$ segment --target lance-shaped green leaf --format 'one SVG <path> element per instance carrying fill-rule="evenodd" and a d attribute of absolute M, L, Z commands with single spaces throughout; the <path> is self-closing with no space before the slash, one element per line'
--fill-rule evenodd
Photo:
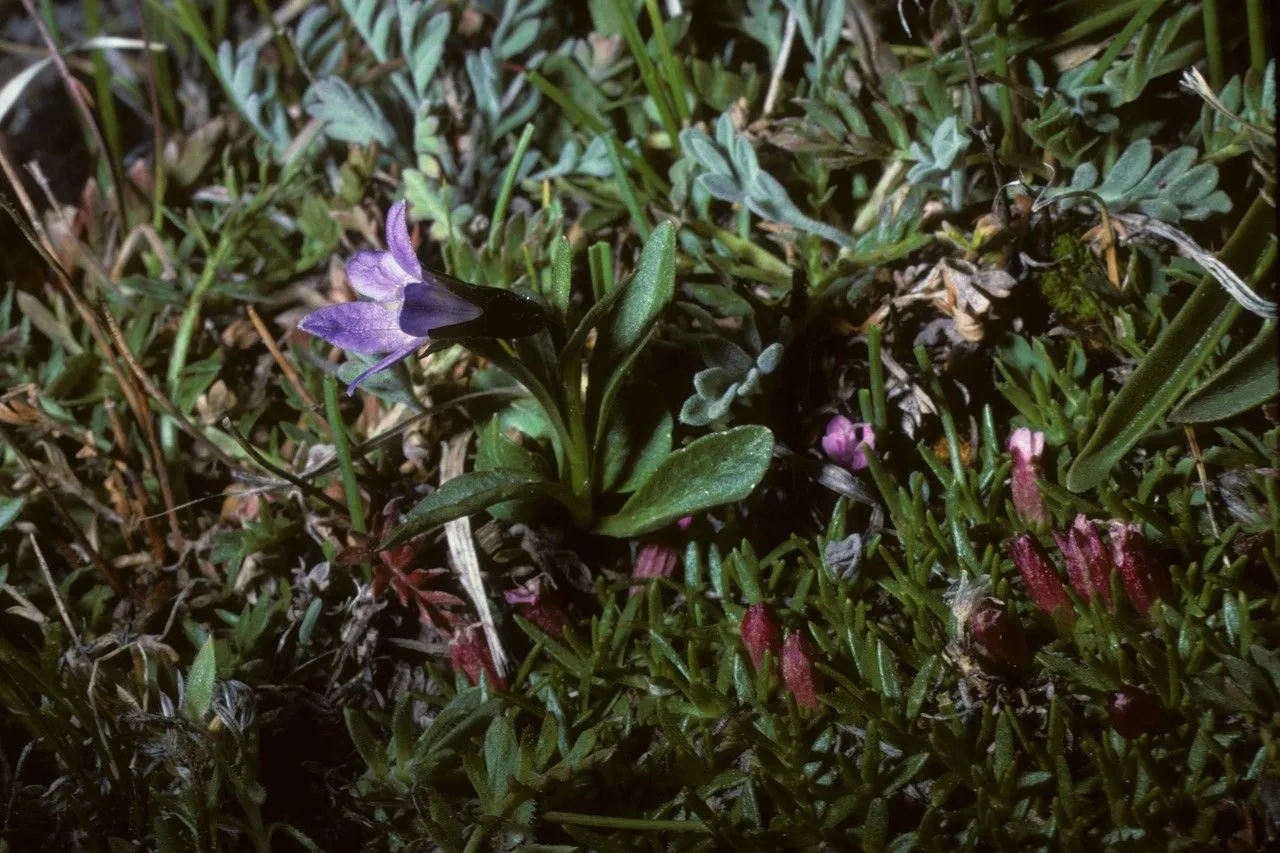
<path fill-rule="evenodd" d="M 633 279 L 608 320 L 601 324 L 595 357 L 607 376 L 644 340 L 649 330 L 673 297 L 675 282 L 675 228 L 670 222 L 664 222 L 655 228 L 645 244 Z"/>
<path fill-rule="evenodd" d="M 1175 423 L 1203 423 L 1221 420 L 1255 408 L 1280 393 L 1280 365 L 1277 358 L 1277 326 L 1269 322 L 1255 339 L 1219 369 L 1199 388 L 1189 394 L 1169 415 L 1169 420 Z"/>
<path fill-rule="evenodd" d="M 1097 428 L 1069 470 L 1066 481 L 1067 488 L 1077 493 L 1100 484 L 1112 469 L 1169 409 L 1212 353 L 1220 339 L 1242 309 L 1210 275 L 1205 277 L 1105 411 Z M 1273 224 L 1271 207 L 1261 197 L 1254 202 L 1222 252 L 1221 260 L 1232 268 L 1248 267 L 1258 258 L 1270 236 Z"/>
<path fill-rule="evenodd" d="M 664 527 L 682 517 L 746 498 L 761 480 L 769 465 L 773 446 L 773 434 L 763 426 L 744 426 L 700 438 L 684 448 L 669 455 L 627 502 L 619 512 L 600 521 L 596 528 L 597 533 L 621 538 L 638 535 Z"/>
<path fill-rule="evenodd" d="M 438 489 L 419 502 L 406 516 L 404 523 L 394 530 L 380 548 L 385 549 L 402 543 L 416 535 L 450 521 L 509 500 L 528 499 L 557 494 L 558 486 L 531 472 L 498 469 L 471 472 L 447 481 Z"/>

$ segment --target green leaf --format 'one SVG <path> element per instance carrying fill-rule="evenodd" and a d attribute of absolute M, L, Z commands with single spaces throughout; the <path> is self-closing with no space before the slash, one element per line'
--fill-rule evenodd
<path fill-rule="evenodd" d="M 405 522 L 392 533 L 379 547 L 385 549 L 402 543 L 420 533 L 466 515 L 485 509 L 495 504 L 514 499 L 528 499 L 555 494 L 558 489 L 557 485 L 529 472 L 505 470 L 486 470 L 467 473 L 448 481 L 417 504 L 406 516 Z"/>
<path fill-rule="evenodd" d="M 673 420 L 670 412 L 653 409 L 636 413 L 628 417 L 628 407 L 624 406 L 615 410 L 604 440 L 604 460 L 601 486 L 604 491 L 614 491 L 625 494 L 633 492 L 641 486 L 671 452 Z"/>
<path fill-rule="evenodd" d="M 561 237 L 553 243 L 552 255 L 553 255 L 550 286 L 548 297 L 553 309 L 566 325 L 569 312 L 571 289 L 571 266 L 572 250 L 567 238 Z"/>
<path fill-rule="evenodd" d="M 197 723 L 201 722 L 211 705 L 216 673 L 216 655 L 213 637 L 209 635 L 206 639 L 188 673 L 185 689 L 185 710 L 188 718 Z"/>
<path fill-rule="evenodd" d="M 675 228 L 670 222 L 664 222 L 656 227 L 643 248 L 633 280 L 609 319 L 600 326 L 596 352 L 597 364 L 603 365 L 603 376 L 609 376 L 631 351 L 641 344 L 663 310 L 673 298 L 675 282 Z"/>
<path fill-rule="evenodd" d="M 524 473 L 539 479 L 549 479 L 551 475 L 551 466 L 545 457 L 508 437 L 503 430 L 503 418 L 496 414 L 478 434 L 475 467 L 476 471 L 504 470 Z M 497 518 L 511 519 L 521 514 L 527 504 L 511 502 L 489 506 L 489 511 Z"/>
<path fill-rule="evenodd" d="M 1271 322 L 1250 343 L 1219 369 L 1199 388 L 1187 395 L 1169 415 L 1169 421 L 1176 423 L 1201 423 L 1221 420 L 1255 408 L 1280 392 L 1280 366 L 1277 362 L 1277 326 Z"/>
<path fill-rule="evenodd" d="M 656 530 L 682 517 L 747 497 L 764 476 L 772 456 L 773 436 L 767 428 L 760 426 L 744 426 L 701 438 L 668 456 L 637 492 L 627 502 L 619 513 L 601 520 L 595 530 L 602 534 L 617 537 L 628 537 Z"/>
<path fill-rule="evenodd" d="M 1219 340 L 1241 310 L 1211 276 L 1205 277 L 1108 407 L 1087 444 L 1074 461 L 1066 479 L 1066 487 L 1076 494 L 1101 484 L 1116 465 L 1167 411 L 1216 347 Z M 1271 208 L 1261 197 L 1255 201 L 1221 253 L 1221 261 L 1234 269 L 1243 267 L 1257 259 L 1270 235 L 1273 222 Z"/>
<path fill-rule="evenodd" d="M 20 514 L 25 501 L 22 497 L 8 498 L 0 497 L 0 530 L 2 530 L 14 521 Z"/>
<path fill-rule="evenodd" d="M 377 742 L 359 710 L 349 707 L 344 709 L 344 718 L 350 735 L 357 750 L 366 763 L 371 773 L 375 776 L 381 778 L 387 776 L 387 760 L 384 747 Z"/>

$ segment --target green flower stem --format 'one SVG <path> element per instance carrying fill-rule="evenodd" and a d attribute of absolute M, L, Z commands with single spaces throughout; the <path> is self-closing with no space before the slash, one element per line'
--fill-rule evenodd
<path fill-rule="evenodd" d="M 362 534 L 367 532 L 358 482 L 356 477 L 346 433 L 339 407 L 337 385 L 332 376 L 326 376 L 323 383 L 326 411 L 333 435 L 335 451 L 339 464 L 352 529 Z"/>
<path fill-rule="evenodd" d="M 887 426 L 886 403 L 883 362 L 881 355 L 881 341 L 882 331 L 880 325 L 873 325 L 868 328 L 867 336 L 868 340 L 870 385 L 872 408 L 872 424 L 875 430 L 884 430 Z"/>
<path fill-rule="evenodd" d="M 1145 0 L 1144 4 L 1127 22 L 1120 32 L 1111 41 L 1107 48 L 1082 82 L 1082 86 L 1090 86 L 1097 85 L 1138 31 L 1156 13 L 1166 0 Z"/>
<path fill-rule="evenodd" d="M 566 452 L 568 467 L 568 506 L 576 524 L 585 528 L 590 524 L 592 517 L 592 485 L 594 476 L 593 467 L 594 456 L 588 435 L 581 383 L 581 365 L 576 360 L 565 367 L 562 377 L 562 384 L 566 401 L 566 416 L 568 431 Z"/>
<path fill-rule="evenodd" d="M 517 144 L 511 161 L 505 173 L 491 222 L 488 237 L 488 245 L 491 251 L 496 249 L 509 203 L 517 178 L 520 165 L 524 158 L 532 140 L 534 125 L 530 122 L 525 128 Z"/>
<path fill-rule="evenodd" d="M 613 817 L 554 811 L 548 811 L 543 814 L 543 820 L 565 825 L 586 826 L 599 828 L 661 833 L 666 832 L 685 832 L 708 833 L 709 829 L 703 824 L 695 821 Z"/>
<path fill-rule="evenodd" d="M 676 112 L 681 123 L 687 122 L 691 117 L 686 96 L 689 86 L 681 65 L 673 53 L 670 43 L 667 38 L 664 23 L 656 0 L 645 0 L 645 4 L 653 29 L 653 38 L 657 45 L 668 85 L 671 89 Z"/>
<path fill-rule="evenodd" d="M 994 60 L 996 74 L 1006 79 L 1010 77 L 1008 65 L 1008 41 L 1007 36 L 1008 22 L 1012 12 L 1012 0 L 997 0 Z M 998 89 L 998 104 L 1003 134 L 1000 147 L 1002 151 L 1015 150 L 1017 141 L 1016 126 L 1013 112 L 1012 99 L 1008 86 L 1000 85 Z"/>
<path fill-rule="evenodd" d="M 673 106 L 669 97 L 669 92 L 661 85 L 657 71 L 649 55 L 647 46 L 637 27 L 628 7 L 631 3 L 624 3 L 619 0 L 614 0 L 618 23 L 621 27 L 622 34 L 632 54 L 637 69 L 652 100 L 670 140 L 673 156 L 678 159 L 681 155 L 679 136 L 680 127 L 673 112 Z"/>
<path fill-rule="evenodd" d="M 1203 0 L 1202 7 L 1203 23 L 1209 82 L 1215 92 L 1222 90 L 1226 82 L 1225 68 L 1222 53 L 1222 39 L 1217 0 Z"/>
<path fill-rule="evenodd" d="M 1268 61 L 1267 50 L 1267 31 L 1263 0 L 1246 0 L 1247 29 L 1249 38 L 1251 69 L 1259 74 L 1263 72 Z"/>
<path fill-rule="evenodd" d="M 619 150 L 623 146 L 619 145 L 615 134 L 611 133 L 606 136 L 607 150 L 619 193 L 635 227 L 643 242 L 648 240 L 652 230 L 636 196 L 634 189 L 623 164 Z"/>
<path fill-rule="evenodd" d="M 233 242 L 223 235 L 205 263 L 203 272 L 188 300 L 180 319 L 167 370 L 167 388 L 170 398 L 177 400 L 182 374 L 187 363 L 188 354 L 198 326 L 203 297 L 212 284 L 224 260 L 230 252 Z M 176 450 L 176 426 L 171 419 L 165 418 L 161 425 L 161 442 L 166 456 L 172 457 Z"/>

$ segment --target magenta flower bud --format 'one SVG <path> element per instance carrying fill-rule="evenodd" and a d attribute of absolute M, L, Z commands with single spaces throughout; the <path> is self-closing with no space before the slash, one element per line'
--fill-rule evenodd
<path fill-rule="evenodd" d="M 549 589 L 543 585 L 543 578 L 539 576 L 533 578 L 520 587 L 505 592 L 504 597 L 507 603 L 518 607 L 520 615 L 554 638 L 560 638 L 569 622 L 568 614 L 559 599 L 554 593 L 554 587 Z"/>
<path fill-rule="evenodd" d="M 676 567 L 679 557 L 676 551 L 669 546 L 655 543 L 643 546 L 637 555 L 633 564 L 632 577 L 636 579 L 647 579 L 671 576 Z M 632 585 L 631 590 L 632 595 L 644 588 L 640 585 Z"/>
<path fill-rule="evenodd" d="M 868 466 L 866 451 L 875 447 L 875 435 L 871 424 L 853 422 L 847 417 L 836 415 L 829 423 L 822 441 L 823 450 L 834 463 L 851 471 L 860 470 Z"/>
<path fill-rule="evenodd" d="M 768 604 L 752 604 L 745 610 L 740 627 L 740 636 L 754 667 L 758 670 L 761 666 L 766 651 L 771 652 L 776 660 L 781 643 L 781 633 L 777 622 Z"/>
<path fill-rule="evenodd" d="M 788 633 L 783 644 L 781 656 L 781 666 L 783 683 L 801 707 L 816 711 L 821 707 L 818 696 L 822 689 L 820 677 L 814 672 L 812 661 L 812 648 L 803 631 L 793 631 Z"/>
<path fill-rule="evenodd" d="M 1110 576 L 1113 565 L 1109 554 L 1101 539 L 1097 526 L 1082 514 L 1078 514 L 1067 532 L 1053 534 L 1067 565 L 1069 579 L 1074 589 L 1085 599 L 1090 601 L 1100 596 L 1109 609 L 1113 609 Z"/>
<path fill-rule="evenodd" d="M 1014 507 L 1024 523 L 1034 528 L 1047 528 L 1051 520 L 1037 481 L 1042 477 L 1042 460 L 1045 438 L 1043 433 L 1020 427 L 1014 431 L 1009 440 L 1008 449 L 1013 459 L 1013 465 L 1011 482 Z"/>
<path fill-rule="evenodd" d="M 1114 564 L 1119 568 L 1126 593 L 1134 608 L 1143 616 L 1148 615 L 1155 600 L 1159 598 L 1171 598 L 1172 591 L 1167 576 L 1153 561 L 1147 548 L 1145 539 L 1138 524 L 1114 520 L 1109 523 L 1111 553 Z"/>
<path fill-rule="evenodd" d="M 1031 535 L 1024 533 L 1012 540 L 1009 546 L 1009 554 L 1025 584 L 1032 599 L 1041 609 L 1050 614 L 1074 621 L 1074 613 L 1060 577 Z"/>
<path fill-rule="evenodd" d="M 1145 692 L 1135 688 L 1125 687 L 1111 694 L 1107 707 L 1109 721 L 1113 729 L 1123 737 L 1130 740 L 1135 739 L 1146 733 L 1158 733 L 1167 729 L 1170 721 L 1168 716 L 1156 701 Z"/>
<path fill-rule="evenodd" d="M 977 648 L 989 662 L 1005 668 L 1021 668 L 1030 663 L 1031 655 L 1026 639 L 1017 620 L 1002 607 L 987 599 L 982 603 L 971 619 L 970 626 Z"/>
<path fill-rule="evenodd" d="M 694 521 L 693 515 L 687 515 L 677 520 L 676 524 L 678 529 L 682 531 L 687 531 L 692 525 Z"/>
<path fill-rule="evenodd" d="M 483 633 L 465 626 L 453 638 L 450 645 L 450 656 L 454 671 L 465 674 L 472 685 L 480 685 L 482 673 L 486 675 L 490 689 L 505 690 L 508 685 L 496 669 Z"/>

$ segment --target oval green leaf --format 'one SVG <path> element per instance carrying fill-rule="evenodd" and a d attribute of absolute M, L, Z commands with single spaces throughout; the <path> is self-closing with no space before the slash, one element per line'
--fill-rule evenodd
<path fill-rule="evenodd" d="M 422 500 L 407 514 L 404 522 L 379 547 L 383 549 L 393 547 L 421 533 L 450 521 L 487 508 L 495 504 L 515 499 L 530 499 L 555 493 L 558 486 L 531 472 L 498 469 L 471 472 L 450 480 Z"/>
<path fill-rule="evenodd" d="M 746 498 L 758 484 L 769 466 L 773 445 L 773 434 L 763 426 L 743 426 L 698 439 L 686 447 L 669 455 L 627 502 L 619 513 L 601 520 L 595 529 L 597 533 L 622 538 L 650 532 L 672 523 L 681 517 Z"/>

